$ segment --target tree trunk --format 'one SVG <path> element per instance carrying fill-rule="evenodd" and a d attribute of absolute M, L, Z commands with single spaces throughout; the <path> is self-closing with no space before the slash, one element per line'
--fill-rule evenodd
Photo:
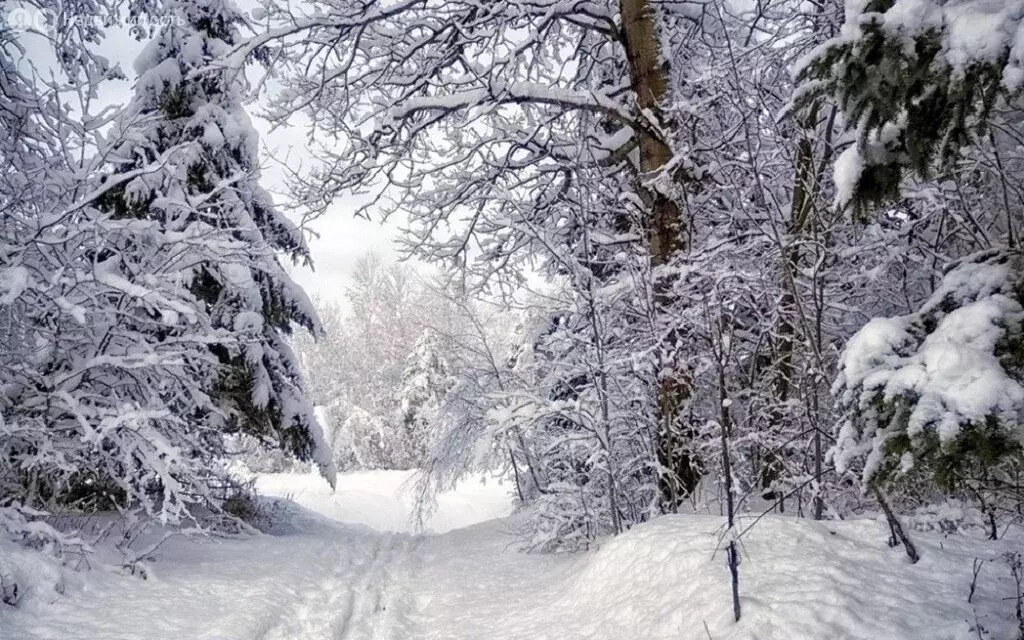
<path fill-rule="evenodd" d="M 912 564 L 919 562 L 920 556 L 914 544 L 903 528 L 901 523 L 881 491 L 876 486 L 873 490 L 877 501 L 881 507 L 887 520 L 891 533 L 890 546 L 895 546 L 902 543 L 906 553 Z"/>
<path fill-rule="evenodd" d="M 786 237 L 781 247 L 782 279 L 782 294 L 779 301 L 779 318 L 776 331 L 778 356 L 776 361 L 775 380 L 776 399 L 781 405 L 789 401 L 793 388 L 795 345 L 797 338 L 795 315 L 797 300 L 795 275 L 798 271 L 800 259 L 800 242 L 810 211 L 815 167 L 812 144 L 808 137 L 802 136 L 797 144 L 791 206 Z M 764 499 L 779 500 L 780 513 L 783 511 L 784 492 L 773 491 L 773 485 L 782 473 L 785 452 L 770 450 L 765 455 L 759 475 Z M 780 408 L 771 411 L 772 421 L 777 423 L 789 417 Z M 815 502 L 815 519 L 820 519 L 817 496 Z M 813 122 L 814 115 L 808 119 Z"/>
<path fill-rule="evenodd" d="M 721 433 L 723 476 L 726 499 L 728 534 L 730 538 L 727 548 L 727 564 L 730 571 L 732 599 L 734 621 L 739 622 L 741 615 L 741 605 L 739 595 L 739 578 L 738 574 L 739 558 L 735 530 L 735 505 L 733 491 L 731 463 L 729 450 L 731 433 L 731 417 L 727 401 L 724 363 L 720 355 L 718 368 L 720 427 Z"/>
<path fill-rule="evenodd" d="M 812 136 L 818 120 L 818 105 L 815 105 L 798 126 L 799 139 L 795 149 L 794 176 L 790 214 L 786 230 L 787 234 L 780 245 L 782 273 L 782 294 L 779 301 L 779 319 L 776 332 L 778 343 L 777 375 L 775 387 L 778 401 L 783 403 L 789 400 L 794 391 L 795 346 L 800 340 L 797 329 L 798 323 L 802 326 L 807 342 L 818 346 L 812 347 L 815 370 L 819 372 L 823 369 L 820 353 L 821 335 L 812 336 L 813 329 L 798 308 L 799 303 L 796 277 L 802 260 L 801 243 L 811 235 L 817 223 L 812 218 L 815 207 L 815 201 L 820 195 L 821 169 L 827 162 L 830 152 L 830 134 L 834 113 L 828 118 L 825 132 L 826 148 L 821 163 L 816 166 Z M 814 494 L 812 498 L 812 517 L 818 521 L 823 517 L 824 503 L 820 490 L 823 467 L 822 435 L 818 423 L 818 381 L 815 376 L 808 393 L 812 409 L 810 418 L 815 427 L 812 438 L 813 456 Z M 767 492 L 782 468 L 776 463 L 784 458 L 784 452 L 770 451 L 766 457 L 767 464 L 762 467 L 761 475 L 762 486 Z M 771 492 L 764 497 L 779 497 L 781 510 L 781 496 Z M 780 411 L 775 413 L 775 420 L 785 419 Z"/>
<path fill-rule="evenodd" d="M 683 410 L 690 395 L 690 381 L 677 356 L 677 330 L 665 321 L 674 302 L 671 279 L 662 272 L 684 246 L 683 236 L 684 218 L 681 208 L 665 191 L 679 178 L 664 173 L 674 155 L 667 141 L 649 132 L 635 132 L 639 137 L 639 170 L 636 189 L 647 207 L 648 223 L 647 229 L 653 278 L 655 312 L 662 334 L 662 346 L 659 359 L 658 420 L 659 429 L 657 445 L 661 474 L 660 481 L 663 509 L 672 512 L 695 490 L 700 478 L 698 465 L 691 448 L 693 433 L 683 422 Z M 640 109 L 652 115 L 665 131 L 671 127 L 663 117 L 662 107 L 669 95 L 669 61 L 662 60 L 660 41 L 651 0 L 620 0 L 620 9 L 631 83 Z"/>

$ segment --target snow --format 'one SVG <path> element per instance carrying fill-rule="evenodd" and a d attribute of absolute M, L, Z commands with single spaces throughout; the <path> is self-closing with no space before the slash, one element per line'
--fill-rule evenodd
<path fill-rule="evenodd" d="M 269 495 L 289 496 L 296 502 L 278 501 L 278 522 L 270 534 L 237 539 L 170 537 L 142 567 L 144 573 L 107 568 L 126 558 L 107 544 L 96 551 L 107 562 L 81 572 L 59 569 L 20 547 L 0 546 L 0 573 L 18 572 L 31 588 L 16 608 L 0 606 L 0 637 L 22 640 L 85 638 L 90 640 L 171 639 L 234 640 L 416 639 L 421 640 L 620 640 L 631 638 L 742 640 L 858 639 L 969 640 L 975 616 L 993 633 L 1011 630 L 1003 599 L 1012 587 L 995 562 L 1015 544 L 915 533 L 923 558 L 916 566 L 906 563 L 902 550 L 887 547 L 885 524 L 871 520 L 822 523 L 784 517 L 742 518 L 740 586 L 744 617 L 733 623 L 719 517 L 671 515 L 637 527 L 587 553 L 551 555 L 517 552 L 510 532 L 518 525 L 510 510 L 506 485 L 467 483 L 442 497 L 441 507 L 429 524 L 439 534 L 411 535 L 409 496 L 402 493 L 411 473 L 377 471 L 340 476 L 336 494 L 314 474 L 260 475 L 257 485 Z M 974 558 L 987 564 L 972 605 L 966 600 Z"/>
<path fill-rule="evenodd" d="M 906 435 L 916 441 L 927 430 L 933 430 L 942 444 L 955 442 L 966 426 L 986 424 L 991 417 L 1010 430 L 1009 436 L 1023 438 L 1017 426 L 1024 411 L 1024 387 L 1002 363 L 1000 345 L 1012 327 L 1020 327 L 1024 319 L 1024 309 L 1015 297 L 1019 259 L 996 252 L 983 252 L 967 258 L 946 273 L 940 285 L 919 312 L 899 317 L 873 319 L 848 341 L 840 361 L 840 372 L 832 389 L 844 405 L 866 423 L 862 438 L 853 419 L 843 424 L 835 453 L 837 469 L 844 472 L 857 457 L 868 453 L 862 477 L 868 482 L 879 469 L 886 454 L 885 442 L 900 430 L 899 421 L 877 407 L 880 400 L 890 405 L 909 401 L 910 409 L 906 419 Z M 911 469 L 914 459 L 906 457 L 899 462 L 902 469 Z"/>
<path fill-rule="evenodd" d="M 984 2 L 969 2 L 951 3 L 945 8 L 949 34 L 947 57 L 955 68 L 963 68 L 973 62 L 999 59 L 1010 41 L 1011 32 L 1024 15 L 1019 2 L 1001 2 L 988 0 Z"/>
<path fill-rule="evenodd" d="M 853 199 L 864 168 L 864 160 L 857 145 L 849 145 L 837 158 L 834 164 L 834 178 L 836 189 L 834 206 L 840 209 L 845 208 Z"/>
<path fill-rule="evenodd" d="M 21 295 L 24 290 L 28 287 L 29 275 L 28 270 L 20 266 L 0 268 L 0 304 L 8 305 Z"/>
<path fill-rule="evenodd" d="M 954 72 L 962 72 L 971 64 L 998 60 L 1009 50 L 1011 62 L 1004 71 L 1004 82 L 1009 89 L 1019 89 L 1018 79 L 1024 34 L 1024 6 L 1017 0 L 898 0 L 882 15 L 865 11 L 869 3 L 860 0 L 847 3 L 846 22 L 843 28 L 843 38 L 850 40 L 859 38 L 862 24 L 881 22 L 883 29 L 892 35 L 909 39 L 931 30 L 942 32 L 943 56 Z"/>
<path fill-rule="evenodd" d="M 415 499 L 414 471 L 365 471 L 339 475 L 337 490 L 332 492 L 326 484 L 299 474 L 264 474 L 257 477 L 256 486 L 259 494 L 289 499 L 305 508 L 343 523 L 363 525 L 379 531 L 413 534 L 419 529 L 413 516 Z M 510 492 L 514 492 L 514 485 L 491 478 L 481 478 L 460 483 L 455 490 L 440 495 L 437 509 L 422 527 L 424 531 L 441 533 L 509 515 L 511 509 Z"/>
<path fill-rule="evenodd" d="M 902 355 L 912 343 L 910 317 L 874 319 L 849 341 L 844 357 L 843 382 L 862 380 L 864 389 L 884 388 L 884 399 L 888 401 L 911 393 L 919 400 L 909 418 L 908 435 L 918 435 L 929 424 L 938 423 L 940 442 L 950 442 L 959 434 L 961 420 L 980 424 L 989 413 L 1007 414 L 1014 420 L 1018 407 L 1024 405 L 1024 389 L 1005 372 L 994 352 L 996 344 L 1004 335 L 1006 318 L 1019 322 L 1024 318 L 1018 303 L 1005 295 L 993 295 L 956 309 L 943 318 L 912 355 Z"/>
<path fill-rule="evenodd" d="M 1004 71 L 1003 83 L 1006 89 L 1013 91 L 1024 88 L 1024 19 L 1018 24 L 1009 55 L 1009 62 Z"/>
<path fill-rule="evenodd" d="M 923 403 L 934 404 L 943 414 L 945 428 L 939 428 L 940 442 L 950 442 L 959 434 L 959 417 L 974 423 L 982 423 L 988 414 L 1008 414 L 1010 423 L 1015 420 L 1017 407 L 1024 405 L 1024 389 L 1005 372 L 994 352 L 996 344 L 1004 335 L 1006 318 L 1019 323 L 1024 317 L 1017 302 L 1003 295 L 994 295 L 953 311 L 942 319 L 938 327 L 921 345 L 913 368 L 905 368 L 894 376 L 886 392 L 891 397 L 908 389 L 918 390 L 922 398 L 911 416 L 908 432 L 913 435 L 921 430 L 935 412 L 923 408 Z"/>
<path fill-rule="evenodd" d="M 568 105 L 583 109 L 593 109 L 615 115 L 624 122 L 633 122 L 632 115 L 606 93 L 597 91 L 591 91 L 585 93 L 551 85 L 529 82 L 515 82 L 496 87 L 463 90 L 446 95 L 421 96 L 409 98 L 389 110 L 387 116 L 388 122 L 397 123 L 418 112 L 437 110 L 452 110 L 483 105 L 496 98 L 500 101 Z M 652 115 L 647 114 L 648 126 L 657 121 Z"/>
<path fill-rule="evenodd" d="M 857 382 L 868 379 L 882 369 L 892 365 L 899 360 L 898 353 L 914 340 L 909 330 L 911 324 L 909 319 L 902 317 L 895 318 L 877 318 L 870 321 L 848 341 L 843 354 L 843 379 Z M 838 392 L 841 385 L 837 382 L 832 392 Z"/>

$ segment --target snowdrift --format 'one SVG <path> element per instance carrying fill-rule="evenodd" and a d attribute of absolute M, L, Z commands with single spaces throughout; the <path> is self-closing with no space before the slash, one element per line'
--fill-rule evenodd
<path fill-rule="evenodd" d="M 918 532 L 913 536 L 924 558 L 911 566 L 900 548 L 887 547 L 887 527 L 880 521 L 817 522 L 779 516 L 740 520 L 742 560 L 740 571 L 742 620 L 733 623 L 721 518 L 702 515 L 667 516 L 641 526 L 581 554 L 544 555 L 518 552 L 506 486 L 470 482 L 444 497 L 429 527 L 444 534 L 412 535 L 407 473 L 374 472 L 344 476 L 333 494 L 315 474 L 261 476 L 258 483 L 266 493 L 292 498 L 280 512 L 287 521 L 272 535 L 224 539 L 170 538 L 145 565 L 145 579 L 119 569 L 113 549 L 98 549 L 91 572 L 57 568 L 29 550 L 0 545 L 0 568 L 30 589 L 17 607 L 0 606 L 0 640 L 327 640 L 807 640 L 1002 640 L 1016 637 L 1015 602 L 1017 591 L 1004 554 L 1020 552 L 1019 538 L 996 541 Z M 972 600 L 968 602 L 976 561 L 982 563 Z"/>
<path fill-rule="evenodd" d="M 508 539 L 500 536 L 501 527 L 491 524 L 454 532 L 437 541 L 427 559 L 423 587 L 433 592 L 419 614 L 426 618 L 445 608 L 452 612 L 441 630 L 428 638 L 512 640 L 654 639 L 693 640 L 962 640 L 1017 638 L 1012 602 L 1017 594 L 1003 555 L 1021 547 L 1010 540 L 992 542 L 964 537 L 917 533 L 913 536 L 924 558 L 912 566 L 901 548 L 889 548 L 885 521 L 822 522 L 784 517 L 764 517 L 741 538 L 740 584 L 742 619 L 733 623 L 729 577 L 722 539 L 722 520 L 714 516 L 665 516 L 603 543 L 599 549 L 575 556 L 541 556 L 516 554 L 507 550 Z M 971 604 L 968 600 L 975 558 L 983 563 Z M 753 522 L 750 518 L 741 520 L 739 530 Z M 482 574 L 480 566 L 491 566 L 491 574 Z"/>
<path fill-rule="evenodd" d="M 995 613 L 1012 611 L 1001 598 L 1016 595 L 1006 580 L 1009 571 L 1000 561 L 998 548 L 962 539 L 919 538 L 925 556 L 917 565 L 910 565 L 901 548 L 888 548 L 886 525 L 870 521 L 821 523 L 780 517 L 763 518 L 742 539 L 740 578 L 742 617 L 738 624 L 732 621 L 730 585 L 719 519 L 699 516 L 667 516 L 610 541 L 588 559 L 566 592 L 564 605 L 576 609 L 583 637 L 712 638 L 716 640 L 796 640 L 855 639 L 931 640 L 976 638 L 974 610 L 967 601 L 974 557 L 987 556 L 996 561 L 979 578 L 978 592 L 974 597 L 984 627 L 1001 628 L 1006 622 Z"/>

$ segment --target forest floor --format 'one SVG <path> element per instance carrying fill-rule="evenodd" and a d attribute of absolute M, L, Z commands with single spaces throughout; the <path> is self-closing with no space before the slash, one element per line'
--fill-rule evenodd
<path fill-rule="evenodd" d="M 1015 638 L 1014 584 L 1002 555 L 1022 547 L 1008 539 L 993 543 L 962 536 L 915 535 L 923 560 L 911 566 L 900 548 L 888 548 L 884 524 L 871 520 L 819 523 L 782 517 L 765 517 L 742 537 L 741 622 L 733 622 L 720 519 L 709 516 L 665 516 L 584 553 L 556 556 L 518 552 L 507 485 L 469 483 L 443 496 L 424 534 L 413 534 L 410 495 L 402 490 L 407 473 L 379 472 L 343 476 L 335 494 L 314 475 L 261 476 L 258 485 L 264 494 L 287 499 L 272 534 L 232 539 L 170 538 L 145 565 L 146 580 L 109 567 L 99 549 L 90 571 L 59 570 L 19 551 L 11 563 L 29 589 L 17 607 L 0 607 L 0 640 L 581 640 L 585 639 L 776 640 L 966 640 Z M 967 602 L 976 557 L 984 562 L 971 603 Z"/>

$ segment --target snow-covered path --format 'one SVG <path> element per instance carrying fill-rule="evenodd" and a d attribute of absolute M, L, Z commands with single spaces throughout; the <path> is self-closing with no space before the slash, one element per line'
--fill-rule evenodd
<path fill-rule="evenodd" d="M 405 612 L 409 597 L 407 570 L 412 561 L 416 539 L 400 534 L 386 534 L 378 536 L 344 536 L 313 559 L 310 565 L 323 567 L 323 574 L 314 580 L 302 584 L 300 589 L 289 589 L 298 598 L 289 609 L 276 611 L 248 635 L 238 635 L 237 628 L 221 634 L 226 638 L 247 637 L 270 640 L 328 639 L 335 640 L 375 640 L 408 636 L 411 632 Z M 258 594 L 253 601 L 267 601 L 263 594 Z"/>
<path fill-rule="evenodd" d="M 415 535 L 411 516 L 412 498 L 404 489 L 407 473 L 373 473 L 350 475 L 335 493 L 314 476 L 284 474 L 259 478 L 261 493 L 293 500 L 310 511 L 294 508 L 275 534 L 240 540 L 192 540 L 172 538 L 161 547 L 154 562 L 146 563 L 147 579 L 133 578 L 107 569 L 65 574 L 65 594 L 33 592 L 16 610 L 0 610 L 0 640 L 60 639 L 103 640 L 376 640 L 429 637 L 416 627 L 413 614 L 422 607 L 413 597 L 421 585 L 417 574 L 435 534 Z M 493 484 L 472 484 L 444 496 L 428 527 L 444 531 L 509 514 L 508 488 Z M 104 560 L 116 562 L 111 549 L 105 549 Z"/>
<path fill-rule="evenodd" d="M 273 476 L 260 479 L 262 491 L 298 502 L 273 535 L 227 540 L 172 539 L 162 546 L 146 580 L 96 566 L 91 572 L 64 572 L 62 594 L 54 590 L 55 574 L 40 570 L 33 580 L 22 571 L 32 590 L 17 608 L 0 608 L 0 640 L 661 640 L 824 640 L 977 640 L 974 611 L 994 638 L 1011 637 L 1012 622 L 1003 615 L 1009 585 L 998 555 L 1014 547 L 1012 542 L 983 543 L 960 537 L 917 536 L 925 556 L 918 565 L 907 565 L 900 550 L 886 547 L 884 525 L 872 521 L 820 523 L 788 518 L 764 518 L 744 541 L 741 583 L 744 617 L 738 625 L 731 621 L 728 576 L 721 553 L 715 555 L 721 520 L 707 516 L 665 516 L 584 554 L 554 556 L 516 552 L 509 530 L 516 519 L 500 518 L 510 509 L 504 486 L 468 485 L 444 498 L 426 536 L 411 533 L 408 496 L 398 490 L 405 477 L 397 473 L 347 477 L 335 495 L 311 476 Z M 990 559 L 970 606 L 966 598 L 974 558 Z M 30 572 L 33 564 L 23 558 L 22 569 Z"/>

